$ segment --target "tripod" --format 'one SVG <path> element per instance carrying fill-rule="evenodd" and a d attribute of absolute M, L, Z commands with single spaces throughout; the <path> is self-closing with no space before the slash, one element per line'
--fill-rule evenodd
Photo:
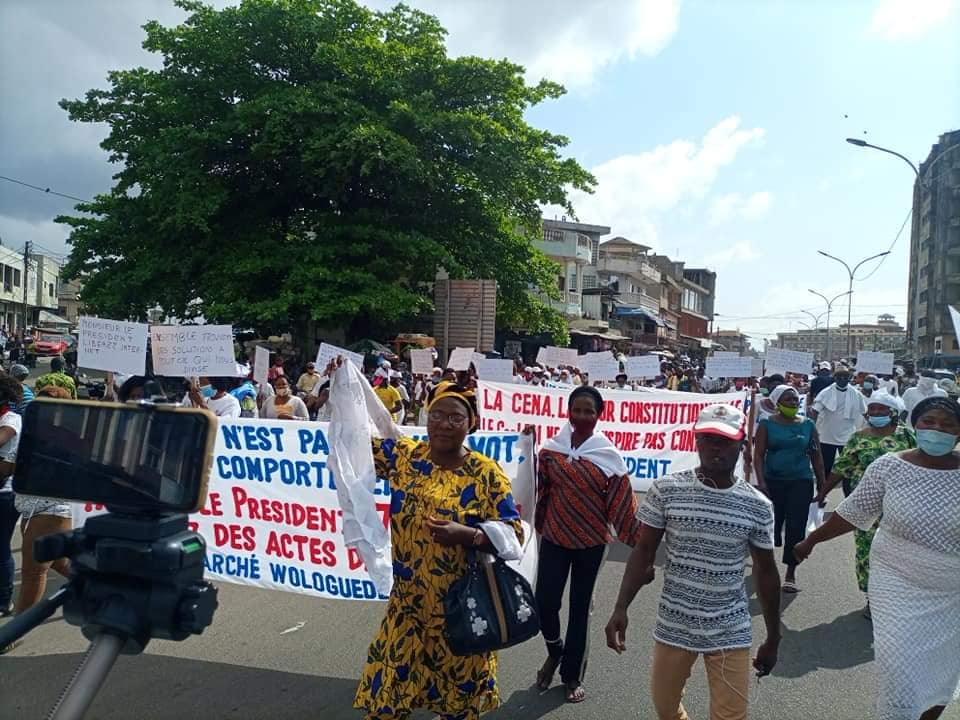
<path fill-rule="evenodd" d="M 81 719 L 105 680 L 119 654 L 140 654 L 152 638 L 182 641 L 192 634 L 199 634 L 211 624 L 217 605 L 217 590 L 202 578 L 206 544 L 202 536 L 189 530 L 186 515 L 137 516 L 112 513 L 89 518 L 83 528 L 36 539 L 34 555 L 40 563 L 67 556 L 71 561 L 71 580 L 51 597 L 19 615 L 0 629 L 0 648 L 27 634 L 62 606 L 67 622 L 79 626 L 91 645 L 48 717 L 52 720 L 76 720 Z"/>

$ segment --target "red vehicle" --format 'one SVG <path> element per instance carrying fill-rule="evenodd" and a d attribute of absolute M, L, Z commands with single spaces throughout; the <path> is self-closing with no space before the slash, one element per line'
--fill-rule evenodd
<path fill-rule="evenodd" d="M 55 356 L 64 355 L 72 347 L 75 342 L 71 336 L 64 334 L 40 333 L 35 339 L 28 349 L 29 352 L 38 356 Z"/>

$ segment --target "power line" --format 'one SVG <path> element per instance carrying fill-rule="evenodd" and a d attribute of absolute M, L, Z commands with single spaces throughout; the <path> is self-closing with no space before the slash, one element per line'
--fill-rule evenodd
<path fill-rule="evenodd" d="M 912 214 L 912 206 L 906 216 L 897 234 L 887 251 L 887 254 L 891 252 L 898 241 Z M 889 255 L 889 254 L 881 256 L 876 267 L 867 275 L 861 278 L 854 278 L 854 280 L 861 281 L 865 281 L 874 275 Z"/>
<path fill-rule="evenodd" d="M 47 194 L 53 195 L 77 201 L 77 202 L 88 203 L 93 202 L 92 200 L 81 198 L 67 194 L 51 190 L 49 187 L 46 188 L 38 186 L 16 179 L 1 175 L 0 176 L 0 180 L 4 180 L 10 182 Z"/>

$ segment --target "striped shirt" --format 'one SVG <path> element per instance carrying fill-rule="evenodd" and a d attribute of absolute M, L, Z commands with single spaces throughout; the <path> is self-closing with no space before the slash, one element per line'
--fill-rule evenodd
<path fill-rule="evenodd" d="M 591 548 L 613 542 L 611 528 L 624 543 L 634 546 L 640 524 L 637 518 L 637 502 L 627 476 L 609 477 L 595 464 L 586 459 L 570 460 L 563 454 L 543 449 L 539 456 L 538 475 L 538 496 L 535 519 L 537 532 L 554 544 L 570 549 Z"/>
<path fill-rule="evenodd" d="M 665 530 L 667 556 L 664 571 L 664 583 L 654 635 L 658 642 L 696 652 L 713 652 L 751 646 L 751 619 L 744 582 L 744 568 L 751 546 L 763 549 L 773 548 L 773 513 L 770 501 L 751 486 L 742 481 L 727 489 L 715 489 L 702 484 L 692 470 L 667 476 L 654 482 L 637 514 L 644 525 Z"/>

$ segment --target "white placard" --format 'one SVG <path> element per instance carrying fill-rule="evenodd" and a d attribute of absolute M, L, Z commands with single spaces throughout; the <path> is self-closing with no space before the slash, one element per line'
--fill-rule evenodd
<path fill-rule="evenodd" d="M 412 374 L 418 375 L 431 376 L 434 366 L 433 352 L 429 349 L 411 349 L 410 353 Z"/>
<path fill-rule="evenodd" d="M 735 358 L 740 357 L 740 353 L 729 351 L 716 351 L 712 353 L 711 357 L 716 358 Z"/>
<path fill-rule="evenodd" d="M 782 374 L 787 372 L 803 374 L 811 374 L 814 360 L 813 353 L 767 347 L 765 362 L 765 374 L 768 376 L 772 374 Z"/>
<path fill-rule="evenodd" d="M 960 342 L 960 313 L 952 306 L 948 305 L 948 307 L 954 330 L 957 341 Z"/>
<path fill-rule="evenodd" d="M 459 372 L 468 370 L 471 363 L 473 362 L 474 348 L 461 348 L 457 347 L 451 352 L 446 367 Z"/>
<path fill-rule="evenodd" d="M 743 378 L 750 377 L 752 373 L 752 359 L 739 357 L 725 358 L 708 357 L 706 363 L 705 374 L 711 378 Z"/>
<path fill-rule="evenodd" d="M 78 366 L 82 368 L 114 372 L 125 375 L 145 376 L 147 338 L 149 329 L 146 324 L 81 316 L 79 320 L 78 359 Z"/>
<path fill-rule="evenodd" d="M 578 352 L 576 348 L 557 348 L 557 364 L 569 367 L 576 367 L 579 357 Z"/>
<path fill-rule="evenodd" d="M 478 377 L 482 380 L 490 382 L 495 382 L 510 383 L 514 381 L 514 377 L 513 373 L 514 365 L 513 361 L 509 359 L 484 359 L 477 362 L 476 366 Z"/>
<path fill-rule="evenodd" d="M 324 342 L 318 350 L 316 362 L 316 366 L 319 372 L 323 373 L 326 369 L 330 362 L 340 356 L 354 364 L 362 373 L 364 368 L 364 355 Z"/>
<path fill-rule="evenodd" d="M 589 382 L 614 380 L 620 372 L 620 364 L 609 351 L 604 352 L 599 352 L 589 353 L 578 358 L 579 368 L 582 372 L 586 372 L 589 376 Z"/>
<path fill-rule="evenodd" d="M 536 363 L 542 367 L 555 367 L 557 363 L 556 348 L 552 346 L 548 346 L 539 348 L 536 360 Z"/>
<path fill-rule="evenodd" d="M 857 355 L 856 367 L 857 373 L 861 372 L 882 375 L 893 375 L 894 354 L 882 352 L 864 351 L 860 350 Z"/>
<path fill-rule="evenodd" d="M 237 365 L 234 356 L 232 327 L 228 325 L 177 325 L 171 326 L 150 326 L 154 374 L 162 376 L 177 377 L 232 377 L 236 375 Z"/>
<path fill-rule="evenodd" d="M 624 364 L 626 373 L 629 379 L 644 379 L 658 377 L 661 373 L 661 362 L 659 356 L 653 355 L 648 355 L 644 356 L 635 356 L 627 357 Z"/>
<path fill-rule="evenodd" d="M 487 359 L 485 354 L 481 353 L 474 352 L 472 355 L 471 361 L 475 368 L 477 367 L 479 363 Z"/>
<path fill-rule="evenodd" d="M 270 351 L 266 348 L 257 346 L 255 349 L 254 370 L 254 381 L 262 385 L 268 382 Z"/>
<path fill-rule="evenodd" d="M 751 377 L 759 378 L 764 375 L 764 363 L 763 359 L 759 358 L 751 358 L 752 370 Z"/>

